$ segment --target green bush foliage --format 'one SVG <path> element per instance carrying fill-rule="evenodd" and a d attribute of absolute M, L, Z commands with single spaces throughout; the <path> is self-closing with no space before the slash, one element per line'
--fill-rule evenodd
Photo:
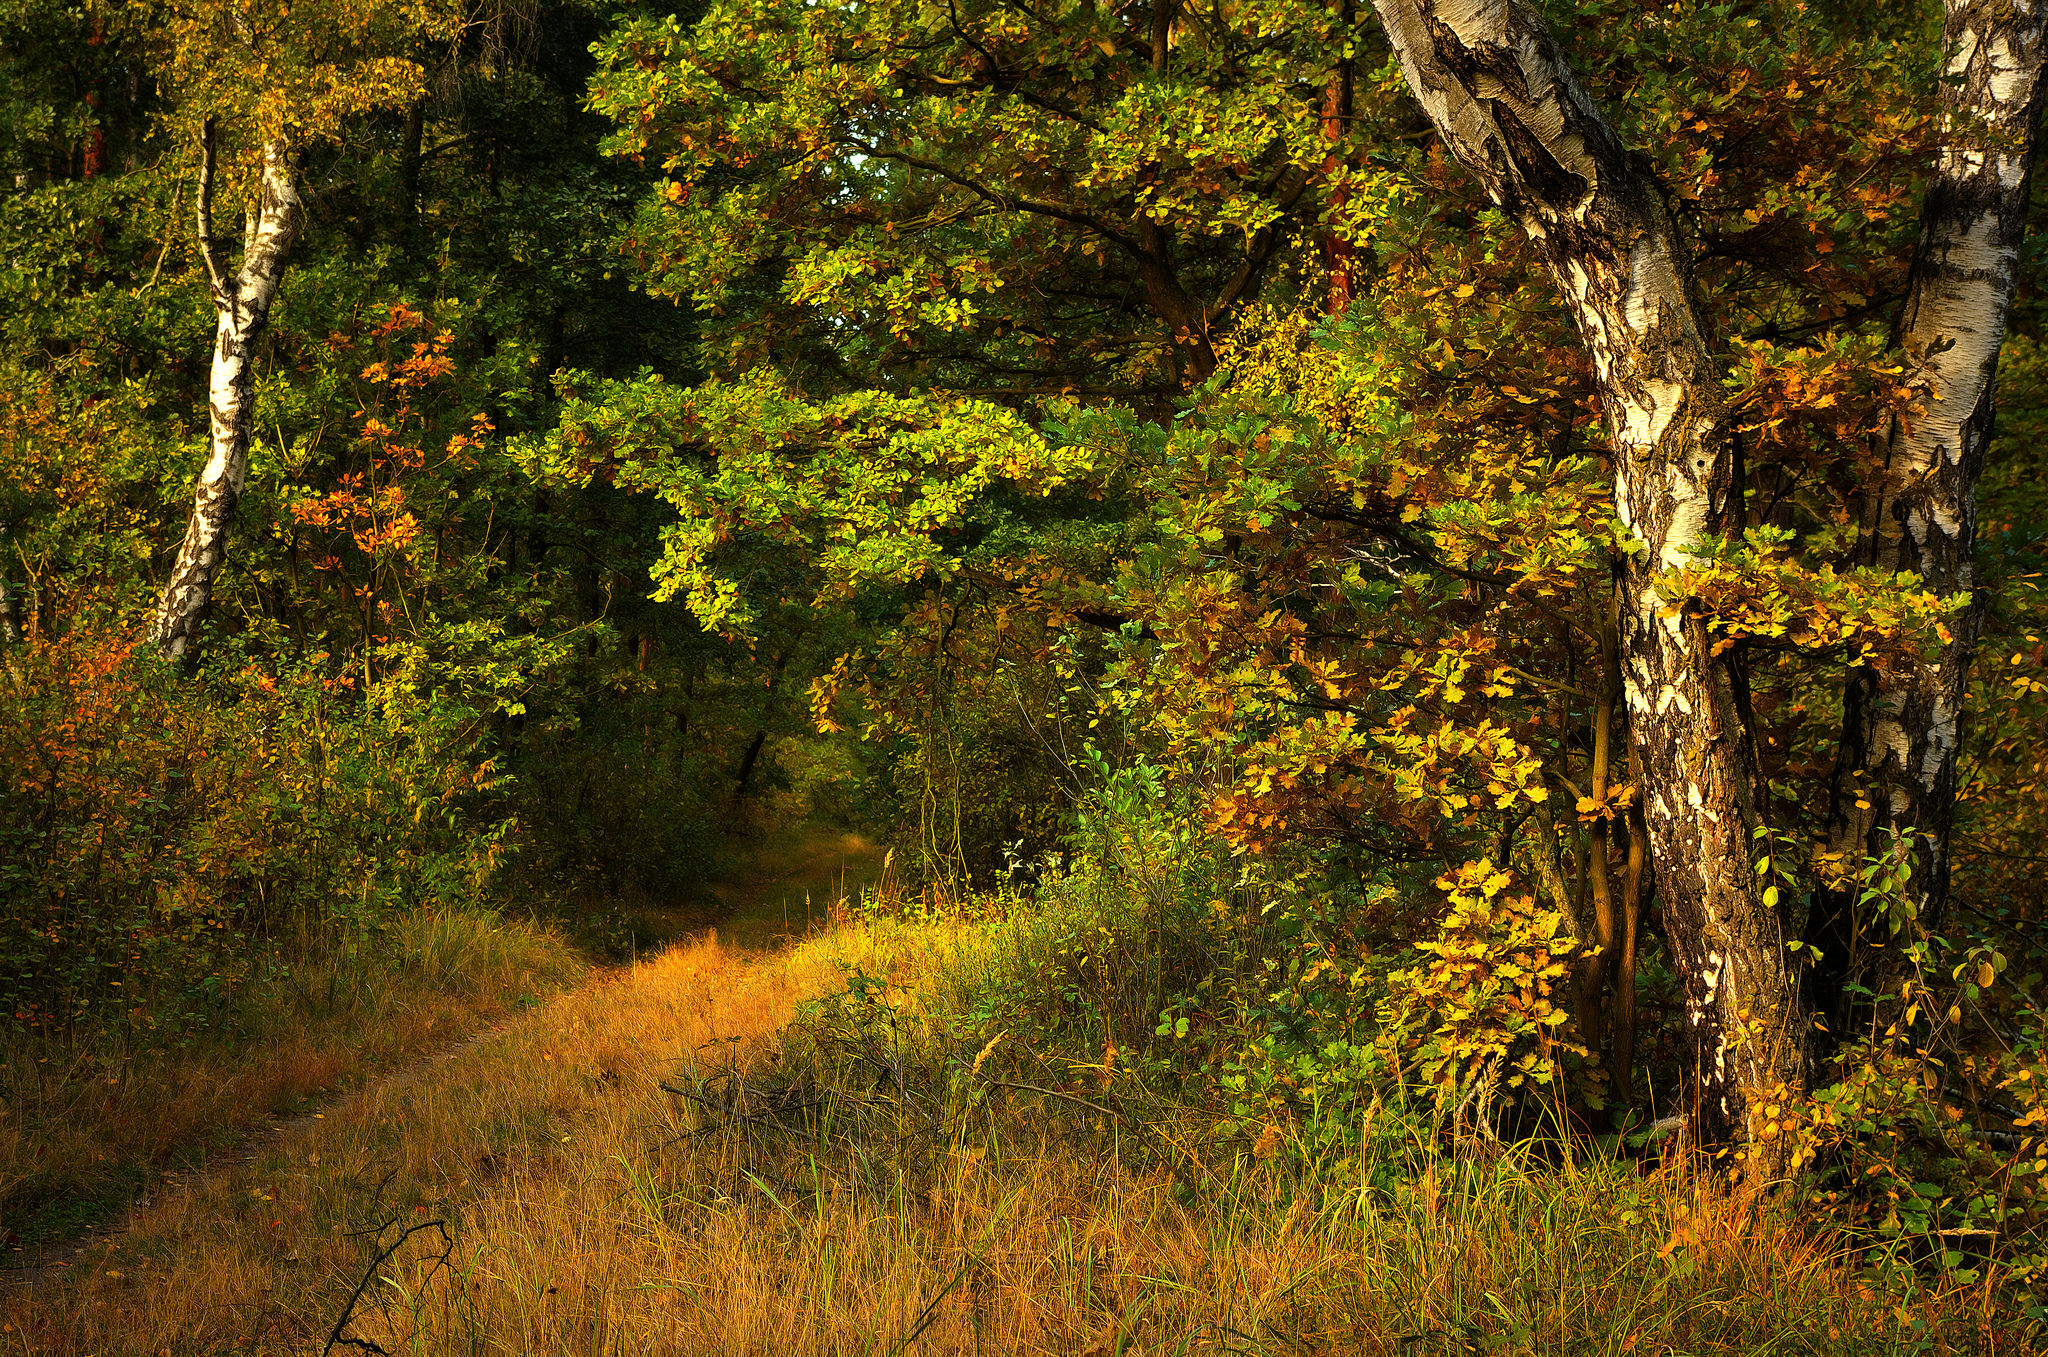
<path fill-rule="evenodd" d="M 0 919 L 0 992 L 13 1022 L 49 1032 L 83 1022 L 183 1025 L 202 1021 L 259 974 L 275 943 L 302 934 L 351 938 L 376 931 L 400 913 L 473 899 L 503 854 L 505 825 L 485 815 L 497 774 L 472 733 L 476 715 L 438 704 L 422 719 L 386 685 L 366 695 L 353 675 L 316 664 L 271 673 L 227 653 L 195 684 L 139 650 L 133 619 L 111 618 L 11 651 L 0 695 L 0 754 L 11 774 L 0 796 L 0 870 L 10 907 Z"/>

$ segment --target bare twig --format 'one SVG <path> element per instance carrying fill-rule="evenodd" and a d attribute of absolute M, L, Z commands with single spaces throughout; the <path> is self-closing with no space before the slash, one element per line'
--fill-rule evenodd
<path fill-rule="evenodd" d="M 388 1356 L 387 1350 L 372 1340 L 346 1336 L 344 1332 L 352 1320 L 356 1308 L 384 1265 L 413 1235 L 429 1230 L 438 1230 L 442 1238 L 442 1250 L 434 1261 L 435 1268 L 448 1265 L 453 1253 L 453 1243 L 443 1220 L 437 1219 L 408 1227 L 390 1244 L 379 1250 L 372 1258 L 345 1305 L 322 1351 L 322 1357 L 329 1357 L 337 1347 Z M 393 1215 L 373 1231 L 378 1237 L 400 1219 Z"/>

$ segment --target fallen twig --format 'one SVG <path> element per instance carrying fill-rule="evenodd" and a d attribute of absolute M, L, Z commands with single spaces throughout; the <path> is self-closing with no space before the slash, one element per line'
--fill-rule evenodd
<path fill-rule="evenodd" d="M 444 1247 L 435 1261 L 436 1268 L 449 1264 L 454 1245 L 443 1220 L 435 1219 L 406 1228 L 393 1242 L 376 1252 L 346 1303 L 322 1351 L 322 1357 L 328 1357 L 338 1346 L 389 1357 L 387 1350 L 371 1340 L 344 1336 L 344 1332 L 352 1320 L 355 1309 L 383 1266 L 413 1235 L 432 1229 L 441 1232 Z M 375 1228 L 377 1238 L 400 1218 L 394 1216 Z"/>

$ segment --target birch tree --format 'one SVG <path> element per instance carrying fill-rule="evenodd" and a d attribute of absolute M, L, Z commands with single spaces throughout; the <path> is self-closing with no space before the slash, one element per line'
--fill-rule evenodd
<path fill-rule="evenodd" d="M 254 202 L 248 213 L 240 268 L 228 268 L 215 237 L 214 198 L 217 158 L 215 123 L 210 117 L 203 126 L 196 204 L 198 244 L 217 321 L 209 390 L 209 456 L 199 476 L 183 542 L 159 601 L 152 638 L 165 657 L 180 661 L 191 655 L 220 570 L 226 558 L 230 526 L 247 481 L 257 347 L 284 276 L 290 249 L 302 230 L 305 210 L 288 141 L 280 135 L 263 146 Z"/>
<path fill-rule="evenodd" d="M 208 4 L 173 8 L 154 37 L 168 49 L 166 84 L 173 104 L 172 121 L 193 131 L 200 155 L 195 198 L 198 249 L 217 320 L 209 386 L 208 455 L 198 478 L 184 539 L 158 601 L 151 639 L 166 658 L 189 662 L 227 554 L 234 514 L 247 483 L 259 347 L 308 213 L 300 165 L 308 148 L 337 138 L 350 121 L 381 109 L 409 107 L 424 93 L 423 51 L 460 33 L 460 12 L 442 0 L 258 0 L 226 11 Z M 240 262 L 231 264 L 221 245 L 216 221 L 217 201 L 224 177 L 243 206 Z"/>
<path fill-rule="evenodd" d="M 1691 1130 L 1704 1143 L 1732 1143 L 1739 1171 L 1754 1186 L 1782 1177 L 1787 1164 L 1766 1109 L 1802 1082 L 1807 1028 L 1780 921 L 1751 866 L 1751 840 L 1759 823 L 1751 742 L 1743 728 L 1732 655 L 1718 651 L 1679 578 L 1702 546 L 1744 526 L 1721 364 L 1705 340 L 1686 243 L 1666 196 L 1587 95 L 1538 10 L 1523 0 L 1374 0 L 1407 82 L 1447 148 L 1531 242 L 1557 286 L 1590 357 L 1611 444 L 1615 509 L 1638 546 L 1618 569 L 1623 689 L 1668 938 L 1685 990 L 1685 1023 L 1695 1075 Z M 1937 589 L 1968 591 L 1972 484 L 1989 431 L 1991 377 L 2012 279 L 2040 58 L 2041 24 L 2036 7 L 1948 0 L 1950 134 L 1928 195 L 1926 223 L 1901 336 L 1927 360 L 1928 394 L 1940 414 L 1896 427 L 1868 520 L 1873 559 L 1920 570 Z M 1888 689 L 1860 676 L 1853 687 L 1842 789 L 1867 767 L 1884 781 L 1885 811 L 1843 823 L 1838 839 L 1859 846 L 1888 827 L 1916 821 L 1940 839 L 1953 795 L 1953 750 L 1968 656 L 1967 624 L 1937 663 Z M 1946 870 L 1939 843 L 1921 874 L 1930 885 Z"/>
<path fill-rule="evenodd" d="M 1836 878 L 1817 892 L 1806 936 L 1821 952 L 1812 999 L 1837 1029 L 1845 1024 L 1841 990 L 1857 951 L 1855 865 L 1899 849 L 1912 851 L 1908 901 L 1928 928 L 1938 927 L 1948 898 L 1957 755 L 1971 660 L 1984 612 L 1975 590 L 1976 486 L 1993 430 L 1995 380 L 2001 342 L 2015 292 L 2040 104 L 2048 8 L 1949 0 L 1944 31 L 1948 78 L 1943 91 L 1943 142 L 1925 194 L 1921 234 L 1896 332 L 1898 346 L 1918 369 L 1922 411 L 1894 420 L 1873 453 L 1859 545 L 1863 561 L 1885 571 L 1916 573 L 1939 596 L 1969 598 L 1938 658 L 1897 675 L 1859 667 L 1845 685 L 1843 729 L 1830 791 L 1829 868 Z"/>

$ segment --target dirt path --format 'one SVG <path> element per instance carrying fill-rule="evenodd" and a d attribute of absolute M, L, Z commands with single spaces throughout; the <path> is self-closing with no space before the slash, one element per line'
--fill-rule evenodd
<path fill-rule="evenodd" d="M 56 1281 L 88 1255 L 117 1244 L 158 1213 L 208 1192 L 235 1174 L 367 1104 L 390 1096 L 464 1055 L 503 1038 L 513 1030 L 545 1029 L 596 991 L 660 962 L 659 952 L 634 966 L 595 969 L 573 987 L 523 1014 L 499 1020 L 307 1110 L 274 1117 L 229 1148 L 209 1155 L 191 1168 L 163 1173 L 143 1195 L 118 1215 L 62 1242 L 42 1247 L 0 1267 L 0 1297 Z M 857 836 L 836 834 L 799 839 L 761 865 L 763 869 L 722 891 L 718 934 L 729 942 L 720 952 L 735 961 L 769 956 L 823 918 L 830 901 L 879 872 L 880 853 Z M 676 941 L 670 948 L 701 947 L 702 931 L 696 938 Z"/>
<path fill-rule="evenodd" d="M 0 1357 L 108 1357 L 231 1350 L 258 1353 L 319 1350 L 385 1229 L 444 1220 L 475 1248 L 484 1240 L 569 1250 L 545 1266 L 566 1270 L 590 1221 L 633 1199 L 622 1165 L 641 1162 L 647 1145 L 673 1142 L 678 1102 L 662 1085 L 683 1073 L 769 1053 L 800 1002 L 844 984 L 848 966 L 888 969 L 858 930 L 772 950 L 728 949 L 707 936 L 606 973 L 487 1032 L 450 1045 L 314 1112 L 284 1119 L 137 1206 L 126 1219 L 16 1273 L 0 1301 Z M 387 1265 L 409 1285 L 434 1272 L 433 1260 L 407 1256 Z M 376 1330 L 376 1314 L 351 1321 L 391 1352 L 410 1340 Z M 501 1230 L 491 1224 L 498 1213 L 542 1209 L 546 1217 Z M 579 1190 L 597 1194 L 572 1210 L 560 1197 Z"/>
<path fill-rule="evenodd" d="M 34 1251 L 0 1268 L 0 1294 L 32 1288 L 57 1276 L 89 1252 L 123 1238 L 161 1203 L 202 1191 L 237 1170 L 253 1164 L 280 1145 L 315 1129 L 327 1118 L 337 1116 L 375 1094 L 404 1087 L 452 1059 L 504 1035 L 509 1024 L 499 1020 L 409 1062 L 398 1069 L 339 1094 L 312 1109 L 276 1117 L 245 1136 L 231 1148 L 208 1155 L 190 1168 L 163 1172 L 152 1187 L 115 1218 L 100 1223 L 71 1238 Z M 594 970 L 581 984 L 539 1006 L 542 1012 L 615 976 L 614 968 Z"/>

